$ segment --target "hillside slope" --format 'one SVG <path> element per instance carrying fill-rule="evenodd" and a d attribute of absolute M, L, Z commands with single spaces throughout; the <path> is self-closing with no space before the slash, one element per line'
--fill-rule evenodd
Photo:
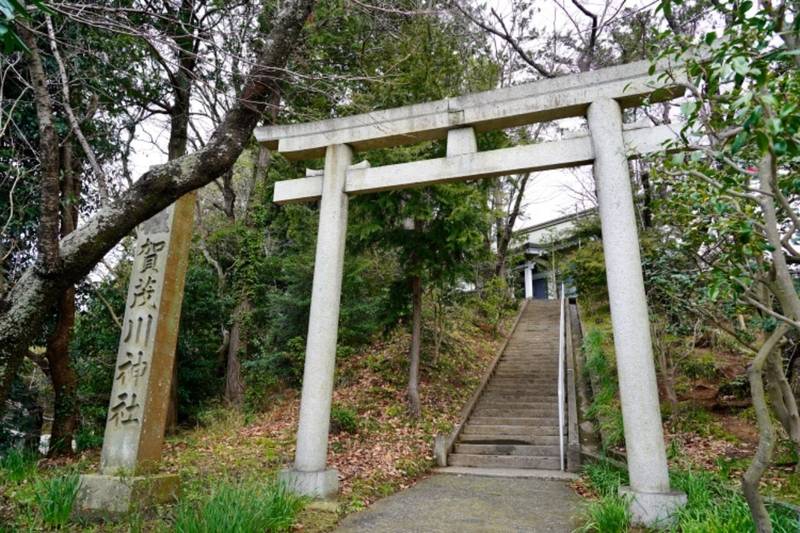
<path fill-rule="evenodd" d="M 408 486 L 433 466 L 432 443 L 435 434 L 448 431 L 456 420 L 460 410 L 474 390 L 503 341 L 505 328 L 510 327 L 513 316 L 503 319 L 497 331 L 482 320 L 478 311 L 467 306 L 453 308 L 448 315 L 438 358 L 433 355 L 433 340 L 426 338 L 423 348 L 421 379 L 422 417 L 416 421 L 407 415 L 405 395 L 409 335 L 405 326 L 398 326 L 389 336 L 378 338 L 358 353 L 340 357 L 337 363 L 336 385 L 329 452 L 329 465 L 338 469 L 341 477 L 340 506 L 334 513 L 308 509 L 301 514 L 296 528 L 306 531 L 321 531 L 331 528 L 344 514 L 361 509 L 381 497 Z M 220 407 L 204 412 L 199 427 L 182 431 L 168 438 L 164 449 L 163 470 L 180 473 L 184 500 L 198 499 L 209 493 L 219 480 L 265 479 L 293 461 L 300 391 L 286 388 L 275 395 L 273 404 L 261 414 L 245 414 Z M 97 470 L 99 450 L 85 452 L 76 462 L 58 463 L 40 461 L 38 471 L 21 487 L 0 483 L 0 522 L 27 529 L 42 527 L 31 495 L 36 478 L 51 478 L 69 471 L 90 472 Z M 171 508 L 167 507 L 152 513 L 138 514 L 121 523 L 101 525 L 101 531 L 134 530 L 157 531 L 169 526 L 173 518 Z M 84 529 L 75 523 L 76 532 Z"/>

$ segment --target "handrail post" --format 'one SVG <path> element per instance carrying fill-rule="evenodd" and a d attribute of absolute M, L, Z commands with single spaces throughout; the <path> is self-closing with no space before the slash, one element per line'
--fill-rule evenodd
<path fill-rule="evenodd" d="M 562 283 L 561 290 L 560 311 L 559 334 L 558 384 L 558 405 L 559 427 L 560 466 L 561 471 L 565 471 L 564 428 L 564 373 L 565 351 L 565 340 L 564 336 L 565 332 L 564 293 L 564 287 Z"/>

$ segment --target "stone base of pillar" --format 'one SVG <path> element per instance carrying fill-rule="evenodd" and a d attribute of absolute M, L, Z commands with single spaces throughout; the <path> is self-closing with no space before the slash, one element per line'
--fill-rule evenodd
<path fill-rule="evenodd" d="M 666 528 L 673 524 L 674 514 L 677 510 L 686 505 L 687 497 L 685 493 L 674 491 L 663 493 L 648 493 L 635 491 L 628 486 L 619 488 L 620 495 L 629 499 L 632 524 L 656 528 L 662 527 Z"/>
<path fill-rule="evenodd" d="M 310 472 L 301 471 L 294 469 L 285 469 L 279 473 L 279 480 L 286 484 L 288 489 L 297 494 L 319 499 L 325 499 L 335 496 L 338 492 L 338 471 L 334 469 L 329 469 Z"/>
<path fill-rule="evenodd" d="M 98 517 L 121 515 L 134 510 L 160 504 L 171 503 L 177 500 L 180 487 L 179 476 L 174 474 L 158 474 L 142 476 L 115 476 L 99 474 L 90 474 L 80 476 L 79 490 L 77 498 L 76 513 L 83 516 Z"/>

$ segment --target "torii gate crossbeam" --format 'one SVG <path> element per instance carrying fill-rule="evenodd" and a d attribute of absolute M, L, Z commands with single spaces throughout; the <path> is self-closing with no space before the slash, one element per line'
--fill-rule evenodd
<path fill-rule="evenodd" d="M 295 462 L 295 466 L 281 475 L 299 493 L 326 498 L 338 490 L 337 471 L 326 468 L 328 433 L 333 382 L 349 195 L 478 178 L 486 178 L 524 171 L 569 167 L 593 162 L 602 230 L 630 479 L 631 511 L 636 522 L 652 526 L 665 519 L 685 501 L 685 496 L 670 490 L 633 200 L 627 159 L 662 150 L 664 142 L 674 137 L 678 127 L 665 126 L 626 130 L 622 123 L 622 109 L 649 101 L 669 100 L 684 93 L 676 79 L 648 73 L 650 64 L 641 62 L 444 100 L 310 123 L 256 128 L 255 136 L 263 145 L 296 160 L 326 155 L 323 173 L 276 184 L 274 200 L 279 203 L 320 200 L 320 215 Z M 478 153 L 474 133 L 574 116 L 586 116 L 590 135 L 586 137 Z M 447 137 L 447 157 L 375 168 L 352 164 L 354 151 Z"/>

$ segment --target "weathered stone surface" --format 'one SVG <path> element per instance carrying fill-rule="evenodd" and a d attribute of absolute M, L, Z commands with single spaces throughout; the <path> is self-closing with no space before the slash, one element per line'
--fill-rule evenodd
<path fill-rule="evenodd" d="M 142 476 L 156 472 L 160 461 L 172 381 L 175 353 L 192 229 L 195 193 L 183 197 L 166 210 L 140 225 L 126 303 L 101 457 L 101 475 L 83 475 L 78 500 L 79 508 L 93 511 L 124 512 L 134 503 L 146 504 L 161 501 L 177 492 L 178 478 L 174 476 L 154 475 Z"/>
<path fill-rule="evenodd" d="M 681 492 L 673 491 L 662 493 L 637 492 L 628 487 L 620 487 L 620 495 L 630 498 L 630 508 L 633 524 L 656 528 L 668 529 L 674 522 L 674 513 L 687 503 L 687 495 Z"/>
<path fill-rule="evenodd" d="M 120 469 L 136 473 L 152 470 L 160 459 L 173 372 L 174 359 L 188 256 L 188 247 L 191 240 L 194 193 L 182 198 L 171 207 L 140 226 L 126 304 L 101 458 L 101 472 L 108 474 Z"/>
<path fill-rule="evenodd" d="M 314 274 L 304 370 L 294 469 L 284 474 L 284 478 L 296 492 L 314 497 L 325 497 L 336 491 L 338 484 L 336 471 L 326 469 L 327 450 L 334 375 L 348 208 L 348 198 L 344 191 L 345 174 L 352 161 L 352 150 L 346 145 L 329 147 L 326 157 L 316 250 Z"/>
<path fill-rule="evenodd" d="M 552 532 L 569 533 L 579 526 L 580 500 L 569 487 L 569 481 L 550 481 L 541 479 L 463 475 L 436 475 L 418 483 L 411 488 L 377 502 L 364 511 L 345 518 L 336 531 L 340 533 L 368 532 L 373 533 L 403 532 L 430 533 L 504 533 L 515 532 L 538 533 Z"/>
<path fill-rule="evenodd" d="M 583 115 L 590 102 L 603 97 L 617 99 L 626 106 L 638 105 L 646 96 L 657 102 L 659 95 L 671 99 L 685 90 L 672 81 L 658 78 L 660 73 L 651 76 L 647 73 L 651 65 L 647 60 L 602 69 L 441 100 L 350 116 L 300 124 L 259 127 L 255 131 L 256 140 L 292 158 L 310 158 L 322 156 L 326 146 L 347 143 L 357 150 L 386 147 L 442 138 L 453 128 L 471 126 L 478 132 Z"/>
<path fill-rule="evenodd" d="M 670 489 L 648 315 L 630 178 L 622 135 L 622 117 L 619 103 L 604 98 L 595 102 L 590 106 L 587 118 L 596 154 L 594 166 L 611 314 L 628 464 L 632 491 L 637 496 L 631 511 L 644 520 L 662 515 L 661 500 L 647 497 L 638 498 L 638 494 L 670 494 Z"/>
<path fill-rule="evenodd" d="M 583 136 L 570 139 L 519 146 L 482 152 L 455 152 L 443 158 L 365 168 L 352 167 L 348 169 L 345 190 L 348 194 L 364 194 L 420 186 L 426 186 L 454 181 L 495 177 L 515 173 L 540 171 L 571 167 L 591 163 L 595 157 L 589 136 Z M 626 154 L 632 158 L 663 150 L 663 143 L 676 137 L 682 126 L 678 124 L 632 129 L 624 132 Z M 320 198 L 322 191 L 322 178 L 317 176 L 281 181 L 275 184 L 273 202 L 280 204 L 311 201 Z M 456 144 L 460 149 L 464 150 L 463 144 Z M 462 138 L 454 137 L 463 142 Z"/>
<path fill-rule="evenodd" d="M 121 515 L 137 509 L 154 505 L 174 502 L 178 498 L 180 484 L 178 476 L 173 474 L 160 474 L 144 476 L 134 476 L 128 477 L 115 475 L 91 474 L 81 476 L 79 485 L 77 514 L 94 517 Z"/>
<path fill-rule="evenodd" d="M 279 478 L 290 490 L 296 493 L 314 498 L 323 499 L 332 497 L 336 495 L 338 491 L 338 472 L 334 469 L 327 469 L 316 471 L 307 472 L 298 470 L 295 468 L 281 471 Z"/>

